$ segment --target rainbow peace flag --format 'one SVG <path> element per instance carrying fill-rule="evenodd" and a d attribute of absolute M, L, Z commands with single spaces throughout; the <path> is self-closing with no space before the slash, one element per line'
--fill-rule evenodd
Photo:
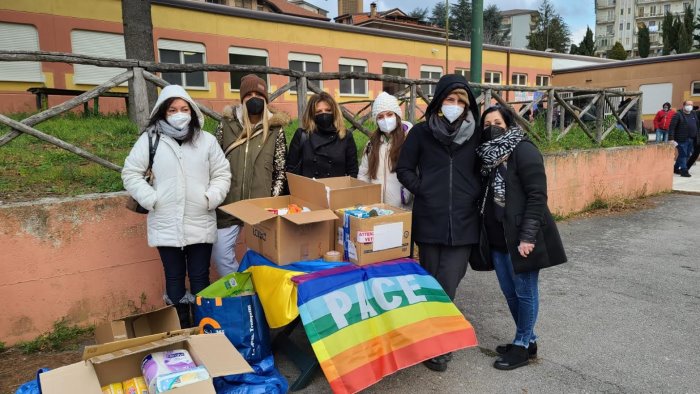
<path fill-rule="evenodd" d="M 436 281 L 413 260 L 402 259 L 363 267 L 345 266 L 291 278 L 298 284 L 298 307 L 308 338 L 334 393 L 355 393 L 377 382 L 387 375 L 441 354 L 477 345 L 475 331 Z"/>

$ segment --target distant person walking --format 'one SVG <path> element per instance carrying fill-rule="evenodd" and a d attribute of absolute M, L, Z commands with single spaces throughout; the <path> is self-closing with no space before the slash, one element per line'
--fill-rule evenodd
<path fill-rule="evenodd" d="M 679 174 L 683 177 L 688 177 L 692 176 L 688 173 L 690 159 L 693 158 L 693 152 L 696 147 L 698 139 L 698 134 L 700 130 L 700 118 L 697 113 L 693 109 L 693 100 L 686 100 L 683 104 L 682 109 L 675 114 L 671 121 L 669 128 L 669 139 L 675 141 L 678 152 L 678 156 L 674 168 L 674 173 Z M 698 155 L 694 155 L 694 159 L 697 159 Z"/>
<path fill-rule="evenodd" d="M 653 125 L 655 130 L 656 138 L 656 143 L 664 142 L 668 142 L 668 130 L 670 126 L 671 121 L 676 112 L 671 107 L 670 103 L 667 102 L 663 104 L 662 110 L 658 111 L 653 121 Z"/>

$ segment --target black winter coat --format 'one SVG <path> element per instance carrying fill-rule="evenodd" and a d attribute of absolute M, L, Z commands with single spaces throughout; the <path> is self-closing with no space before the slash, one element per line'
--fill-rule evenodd
<path fill-rule="evenodd" d="M 346 176 L 357 177 L 358 172 L 357 149 L 351 131 L 342 140 L 336 132 L 331 133 L 318 131 L 309 134 L 299 127 L 295 133 L 291 141 L 286 162 L 287 172 L 311 178 L 322 178 Z"/>
<path fill-rule="evenodd" d="M 445 245 L 462 245 L 477 244 L 479 240 L 478 200 L 481 186 L 475 151 L 481 139 L 478 127 L 474 135 L 461 146 L 452 151 L 435 138 L 429 128 L 426 121 L 417 125 L 412 129 L 403 145 L 396 170 L 398 179 L 415 197 L 413 207 L 413 239 L 417 242 Z"/>
<path fill-rule="evenodd" d="M 507 160 L 504 229 L 507 247 L 516 273 L 521 273 L 565 263 L 567 259 L 556 224 L 547 206 L 547 184 L 545 170 L 542 155 L 534 144 L 527 140 L 523 140 L 516 147 Z M 488 239 L 486 231 L 481 231 L 480 247 L 481 257 L 492 267 L 492 262 Z M 519 241 L 523 241 L 536 244 L 534 249 L 527 258 L 522 257 L 518 251 Z M 484 198 L 493 198 L 492 189 L 488 186 L 488 193 Z"/>
<path fill-rule="evenodd" d="M 700 114 L 696 111 L 691 111 L 690 114 L 685 114 L 681 108 L 673 117 L 669 126 L 669 139 L 679 142 L 685 142 L 692 138 L 697 138 L 697 135 L 689 135 L 691 128 L 687 120 L 689 118 L 694 119 L 696 124 L 695 130 L 700 129 Z"/>

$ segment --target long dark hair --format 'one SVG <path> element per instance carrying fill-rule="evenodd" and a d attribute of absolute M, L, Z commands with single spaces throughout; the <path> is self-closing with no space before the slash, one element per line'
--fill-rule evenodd
<path fill-rule="evenodd" d="M 395 172 L 395 168 L 397 164 L 401 149 L 405 139 L 405 134 L 400 116 L 398 114 L 394 114 L 397 120 L 397 126 L 390 134 L 390 141 L 391 145 L 389 153 L 389 159 L 387 164 L 390 169 L 390 172 Z M 377 179 L 377 175 L 379 163 L 380 146 L 382 142 L 382 133 L 380 129 L 376 129 L 370 138 L 370 140 L 366 154 L 368 155 L 368 175 L 371 180 Z"/>
<path fill-rule="evenodd" d="M 514 118 L 511 112 L 507 110 L 507 109 L 500 105 L 495 105 L 486 109 L 482 114 L 480 123 L 483 130 L 484 122 L 486 115 L 496 111 L 500 113 L 506 125 L 506 129 L 515 126 Z"/>
<path fill-rule="evenodd" d="M 198 134 L 201 127 L 197 114 L 192 106 L 188 101 L 183 99 L 187 104 L 190 109 L 191 119 L 188 126 L 189 130 L 185 137 L 182 140 L 183 144 L 194 140 Z M 183 98 L 177 97 L 172 97 L 165 100 L 150 119 L 146 129 L 156 126 L 157 122 L 161 120 L 167 121 L 167 111 L 174 100 Z"/>

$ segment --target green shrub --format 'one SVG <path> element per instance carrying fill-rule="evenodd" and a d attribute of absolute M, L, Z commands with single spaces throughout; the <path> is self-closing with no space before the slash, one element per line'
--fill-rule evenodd
<path fill-rule="evenodd" d="M 39 336 L 35 340 L 20 342 L 16 345 L 23 353 L 30 354 L 47 351 L 59 351 L 71 349 L 76 349 L 78 346 L 78 341 L 87 335 L 91 335 L 94 331 L 94 326 L 82 327 L 68 324 L 64 318 L 54 322 L 52 330 Z"/>

